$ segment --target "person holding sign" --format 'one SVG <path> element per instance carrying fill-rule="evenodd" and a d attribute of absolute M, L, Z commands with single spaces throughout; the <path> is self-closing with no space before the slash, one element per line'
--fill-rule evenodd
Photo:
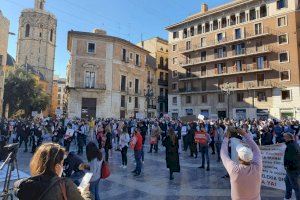
<path fill-rule="evenodd" d="M 207 171 L 211 170 L 210 169 L 209 154 L 209 145 L 211 141 L 210 135 L 207 133 L 203 124 L 201 124 L 201 130 L 198 125 L 197 127 L 197 131 L 195 133 L 195 141 L 198 145 L 199 144 L 202 157 L 202 165 L 198 168 L 206 168 L 204 167 L 205 163 L 205 159 L 206 157 L 207 165 Z"/>
<path fill-rule="evenodd" d="M 223 164 L 227 171 L 230 177 L 231 187 L 231 196 L 232 200 L 261 200 L 260 191 L 262 178 L 262 157 L 259 148 L 253 140 L 251 134 L 247 133 L 243 129 L 238 128 L 230 127 L 227 132 L 221 147 L 221 157 Z M 228 144 L 230 136 L 237 133 L 243 137 L 244 137 L 245 141 L 249 147 L 249 148 L 241 144 L 236 147 L 236 149 L 238 156 L 239 162 L 235 162 L 231 160 L 228 154 Z M 233 128 L 236 131 L 232 132 Z"/>
<path fill-rule="evenodd" d="M 291 199 L 292 195 L 292 190 L 294 189 L 296 197 L 296 200 L 300 200 L 300 149 L 299 145 L 294 139 L 294 135 L 291 133 L 286 133 L 283 135 L 285 142 L 286 140 L 286 148 L 284 156 L 284 166 L 286 170 L 287 173 L 285 178 L 286 190 L 285 199 Z"/>

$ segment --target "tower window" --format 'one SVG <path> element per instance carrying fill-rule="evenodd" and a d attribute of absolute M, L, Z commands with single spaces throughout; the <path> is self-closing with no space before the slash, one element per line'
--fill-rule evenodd
<path fill-rule="evenodd" d="M 25 33 L 25 37 L 29 37 L 30 31 L 30 25 L 28 24 L 27 23 Z"/>
<path fill-rule="evenodd" d="M 53 42 L 53 29 L 51 29 L 50 32 L 50 42 Z"/>

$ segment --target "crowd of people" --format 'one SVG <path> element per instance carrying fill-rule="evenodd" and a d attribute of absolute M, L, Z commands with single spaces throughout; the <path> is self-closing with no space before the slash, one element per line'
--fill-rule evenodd
<path fill-rule="evenodd" d="M 200 168 L 210 171 L 210 154 L 217 154 L 217 163 L 222 161 L 231 180 L 232 192 L 232 199 L 243 199 L 243 195 L 258 199 L 260 190 L 261 174 L 262 168 L 261 157 L 258 146 L 280 143 L 286 143 L 290 150 L 286 154 L 289 159 L 285 157 L 285 166 L 289 166 L 294 158 L 292 165 L 297 166 L 292 171 L 287 167 L 286 189 L 286 199 L 290 198 L 292 188 L 299 200 L 300 158 L 299 146 L 296 142 L 299 138 L 300 128 L 298 120 L 260 120 L 256 119 L 250 120 L 200 120 L 188 122 L 167 118 L 155 119 L 99 119 L 95 120 L 75 119 L 57 119 L 47 118 L 45 119 L 32 119 L 2 120 L 0 126 L 0 160 L 6 159 L 4 147 L 7 143 L 19 143 L 19 148 L 24 144 L 24 152 L 28 152 L 29 147 L 34 155 L 30 164 L 32 178 L 16 183 L 17 190 L 16 194 L 19 199 L 37 199 L 42 196 L 46 199 L 47 193 L 55 189 L 65 191 L 69 199 L 100 199 L 98 190 L 102 163 L 109 162 L 112 151 L 121 151 L 120 167 L 127 168 L 128 159 L 127 153 L 129 148 L 133 150 L 135 161 L 135 168 L 132 172 L 135 177 L 141 175 L 145 152 L 156 153 L 165 147 L 166 159 L 166 165 L 170 172 L 170 180 L 174 179 L 173 172 L 180 172 L 180 163 L 179 154 L 186 150 L 192 158 L 197 158 L 200 152 L 202 160 Z M 241 154 L 237 148 L 240 162 L 233 162 L 230 157 L 228 147 L 230 136 L 244 140 L 248 147 L 240 147 Z M 89 189 L 82 188 L 77 192 L 73 192 L 79 184 L 86 171 L 94 173 L 89 185 Z M 249 194 L 242 189 L 241 182 L 251 181 L 257 193 Z M 66 181 L 56 186 L 63 180 L 56 178 L 63 176 L 71 178 L 72 182 Z M 34 193 L 26 192 L 34 188 L 32 184 L 36 184 L 39 189 Z M 86 159 L 82 159 L 85 147 Z M 252 174 L 247 180 L 245 174 Z M 43 184 L 49 181 L 54 184 Z M 149 150 L 144 149 L 149 146 Z M 252 171 L 249 173 L 250 167 Z"/>

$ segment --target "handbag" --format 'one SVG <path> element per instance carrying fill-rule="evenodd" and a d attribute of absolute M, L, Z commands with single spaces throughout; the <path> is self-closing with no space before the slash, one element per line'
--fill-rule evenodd
<path fill-rule="evenodd" d="M 110 170 L 108 164 L 104 161 L 103 161 L 101 169 L 101 179 L 105 179 L 109 177 L 110 175 Z"/>

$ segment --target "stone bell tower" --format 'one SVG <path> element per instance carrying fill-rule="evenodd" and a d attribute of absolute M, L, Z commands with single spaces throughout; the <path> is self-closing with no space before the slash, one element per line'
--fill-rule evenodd
<path fill-rule="evenodd" d="M 54 68 L 55 54 L 56 40 L 56 35 L 57 21 L 55 16 L 45 10 L 45 0 L 35 0 L 34 9 L 26 9 L 22 11 L 19 20 L 18 40 L 16 58 L 18 66 L 23 67 L 26 71 L 31 72 L 39 76 L 41 80 L 46 81 L 47 83 L 47 93 L 51 95 L 52 91 L 53 78 Z"/>

